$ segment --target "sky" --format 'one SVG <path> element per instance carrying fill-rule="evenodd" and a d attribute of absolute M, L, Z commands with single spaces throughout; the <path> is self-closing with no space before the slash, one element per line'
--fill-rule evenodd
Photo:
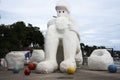
<path fill-rule="evenodd" d="M 77 25 L 79 28 L 79 33 L 81 38 L 81 42 L 85 43 L 86 45 L 90 45 L 105 46 L 109 48 L 113 48 L 116 50 L 120 50 L 120 0 L 64 0 L 67 2 L 69 10 L 70 10 L 70 16 L 72 16 L 76 21 Z M 0 0 L 0 14 L 1 18 L 0 20 L 0 24 L 6 24 L 6 25 L 14 23 L 18 21 L 23 21 L 27 24 L 28 23 L 34 24 L 32 25 L 34 26 L 40 27 L 40 30 L 45 33 L 47 29 L 47 23 L 51 18 L 52 20 L 52 16 L 56 16 L 55 6 L 58 1 L 59 0 Z"/>

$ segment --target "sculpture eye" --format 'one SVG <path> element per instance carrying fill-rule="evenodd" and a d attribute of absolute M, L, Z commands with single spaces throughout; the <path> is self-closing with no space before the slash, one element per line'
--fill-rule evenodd
<path fill-rule="evenodd" d="M 61 13 L 61 11 L 58 12 Z"/>
<path fill-rule="evenodd" d="M 64 14 L 64 11 L 63 12 Z"/>

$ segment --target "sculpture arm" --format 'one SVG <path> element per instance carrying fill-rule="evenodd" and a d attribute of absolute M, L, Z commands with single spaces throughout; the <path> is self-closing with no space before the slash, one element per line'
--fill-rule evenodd
<path fill-rule="evenodd" d="M 74 31 L 77 35 L 80 41 L 80 37 L 79 30 L 74 20 L 70 18 L 69 17 L 70 22 L 69 26 L 68 24 L 69 28 L 70 31 Z"/>
<path fill-rule="evenodd" d="M 50 20 L 49 20 L 47 24 L 47 28 L 48 28 L 52 25 L 55 24 L 55 20 L 57 19 L 52 19 Z"/>

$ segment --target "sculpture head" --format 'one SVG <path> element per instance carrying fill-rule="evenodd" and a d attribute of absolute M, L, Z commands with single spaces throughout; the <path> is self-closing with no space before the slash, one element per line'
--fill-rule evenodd
<path fill-rule="evenodd" d="M 64 3 L 59 2 L 56 6 L 55 8 L 57 12 L 57 16 L 59 17 L 64 16 L 68 16 L 70 12 L 66 4 Z"/>

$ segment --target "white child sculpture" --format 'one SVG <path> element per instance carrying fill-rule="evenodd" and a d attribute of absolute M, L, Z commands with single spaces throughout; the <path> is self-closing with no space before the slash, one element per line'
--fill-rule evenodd
<path fill-rule="evenodd" d="M 45 41 L 45 61 L 41 62 L 37 65 L 36 70 L 39 73 L 50 73 L 56 70 L 57 68 L 58 70 L 58 64 L 56 60 L 57 50 L 59 43 L 62 41 L 64 55 L 64 59 L 60 64 L 60 71 L 65 72 L 66 72 L 68 67 L 72 67 L 76 69 L 76 63 L 75 59 L 76 60 L 80 62 L 81 65 L 83 60 L 82 57 L 82 55 L 80 47 L 80 43 L 79 34 L 78 30 L 73 20 L 73 19 L 70 18 L 69 14 L 70 12 L 66 6 L 67 5 L 59 4 L 55 7 L 55 8 L 57 12 L 57 16 L 53 16 L 56 18 L 51 20 L 48 23 L 48 30 L 46 34 Z"/>

